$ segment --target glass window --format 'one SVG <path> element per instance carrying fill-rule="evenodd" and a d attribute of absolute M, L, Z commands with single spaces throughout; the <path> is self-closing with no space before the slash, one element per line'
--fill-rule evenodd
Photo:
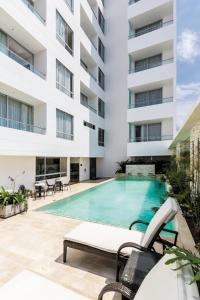
<path fill-rule="evenodd" d="M 105 102 L 99 98 L 98 101 L 98 115 L 102 117 L 103 118 L 105 118 Z"/>
<path fill-rule="evenodd" d="M 98 51 L 99 55 L 103 61 L 104 63 L 105 61 L 105 48 L 100 38 L 98 40 Z"/>
<path fill-rule="evenodd" d="M 64 0 L 65 2 L 72 12 L 73 12 L 73 0 Z"/>
<path fill-rule="evenodd" d="M 148 124 L 148 140 L 151 141 L 160 141 L 161 139 L 161 123 L 157 123 L 155 124 Z"/>
<path fill-rule="evenodd" d="M 149 32 L 153 31 L 162 27 L 162 20 L 160 20 L 155 22 L 154 22 L 150 24 L 146 25 L 135 30 L 135 36 L 139 36 Z"/>
<path fill-rule="evenodd" d="M 37 157 L 36 160 L 36 181 L 44 180 L 47 179 L 56 178 L 60 177 L 67 176 L 67 158 L 49 157 L 48 158 L 44 157 Z"/>
<path fill-rule="evenodd" d="M 143 70 L 155 67 L 160 66 L 162 62 L 162 55 L 160 54 L 158 55 L 157 55 L 140 60 L 136 61 L 135 64 L 135 72 L 143 71 Z"/>
<path fill-rule="evenodd" d="M 105 32 L 105 20 L 102 13 L 100 9 L 98 9 L 98 22 L 101 29 L 104 34 Z"/>
<path fill-rule="evenodd" d="M 99 67 L 98 69 L 98 82 L 100 87 L 104 90 L 105 88 L 105 76 L 101 69 Z"/>
<path fill-rule="evenodd" d="M 57 60 L 56 61 L 56 85 L 57 89 L 61 90 L 62 92 L 66 94 L 72 98 L 73 98 L 73 74 L 62 64 Z"/>
<path fill-rule="evenodd" d="M 99 128 L 98 131 L 98 144 L 99 146 L 103 146 L 104 148 L 105 144 L 105 133 L 104 129 Z"/>
<path fill-rule="evenodd" d="M 70 54 L 73 54 L 73 32 L 69 26 L 65 21 L 61 15 L 60 15 L 58 11 L 56 13 L 56 28 L 57 38 L 60 42 Z"/>
<path fill-rule="evenodd" d="M 56 135 L 58 138 L 68 139 L 69 140 L 73 140 L 73 116 L 67 113 L 57 109 L 56 112 L 56 118 L 57 122 Z"/>
<path fill-rule="evenodd" d="M 81 104 L 85 105 L 87 108 L 88 104 L 88 98 L 85 94 L 81 93 Z"/>
<path fill-rule="evenodd" d="M 137 93 L 135 95 L 135 107 L 141 107 L 151 105 L 158 104 L 162 103 L 162 88 L 159 89 L 148 91 Z"/>
<path fill-rule="evenodd" d="M 36 158 L 36 175 L 44 175 L 45 173 L 45 158 Z"/>
<path fill-rule="evenodd" d="M 46 158 L 46 174 L 51 174 L 60 173 L 60 159 L 58 158 Z"/>

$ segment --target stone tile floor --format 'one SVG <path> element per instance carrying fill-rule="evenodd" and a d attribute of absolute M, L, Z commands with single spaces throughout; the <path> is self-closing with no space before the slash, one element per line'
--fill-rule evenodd
<path fill-rule="evenodd" d="M 115 271 L 115 262 L 94 255 L 88 254 L 75 250 L 69 250 L 68 255 L 68 262 L 65 264 L 62 263 L 62 248 L 63 236 L 78 225 L 80 221 L 52 215 L 40 212 L 36 212 L 35 209 L 46 204 L 94 186 L 101 182 L 86 182 L 77 184 L 72 186 L 70 191 L 61 192 L 54 195 L 46 197 L 46 199 L 41 198 L 34 201 L 29 199 L 29 208 L 28 212 L 2 221 L 0 223 L 0 286 L 17 274 L 23 270 L 26 269 L 41 275 L 53 281 L 92 299 L 97 299 L 99 293 L 103 286 L 111 281 L 114 281 Z M 116 295 L 109 294 L 104 299 L 117 299 Z"/>

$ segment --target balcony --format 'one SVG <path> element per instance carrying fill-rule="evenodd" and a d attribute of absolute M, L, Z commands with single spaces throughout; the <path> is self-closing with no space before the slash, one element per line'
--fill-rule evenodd
<path fill-rule="evenodd" d="M 31 71 L 42 78 L 42 79 L 46 79 L 46 75 L 40 71 L 36 69 L 34 65 L 33 65 L 17 54 L 13 51 L 8 48 L 4 45 L 0 43 L 0 52 L 4 54 L 21 65 L 25 68 Z"/>
<path fill-rule="evenodd" d="M 14 129 L 28 132 L 40 134 L 44 135 L 46 133 L 46 129 L 44 128 L 39 127 L 31 124 L 27 124 L 25 123 L 19 122 L 15 120 L 4 118 L 0 116 L 0 125 L 1 127 L 5 127 Z"/>
<path fill-rule="evenodd" d="M 81 104 L 91 111 L 96 114 L 97 112 L 97 110 L 81 99 Z"/>
<path fill-rule="evenodd" d="M 143 28 L 145 29 L 138 31 L 140 32 L 133 32 L 129 34 L 129 39 L 135 38 L 146 34 L 159 29 L 170 25 L 173 24 L 173 20 L 169 20 L 171 21 L 163 22 L 162 22 L 157 25 L 153 26 L 149 26 L 149 28 Z"/>
<path fill-rule="evenodd" d="M 46 22 L 46 21 L 39 13 L 34 7 L 28 0 L 21 0 L 32 12 L 44 25 Z"/>
<path fill-rule="evenodd" d="M 89 71 L 86 64 L 81 60 L 80 59 L 80 64 L 82 67 L 90 76 L 95 82 L 97 82 L 97 78 Z"/>
<path fill-rule="evenodd" d="M 148 100 L 150 99 L 146 100 L 148 99 L 143 100 L 138 103 L 131 103 L 129 104 L 128 109 L 138 108 L 142 107 L 155 105 L 168 103 L 173 102 L 173 97 L 167 97 L 169 98 L 154 99 Z"/>
<path fill-rule="evenodd" d="M 128 143 L 127 146 L 127 156 L 131 157 L 152 156 L 165 156 L 170 155 L 169 147 L 173 138 L 171 135 L 171 140 L 169 139 L 162 140 L 158 141 L 132 142 Z"/>
<path fill-rule="evenodd" d="M 174 62 L 173 58 L 169 58 L 169 59 L 162 60 L 155 62 L 145 62 L 136 67 L 134 66 L 130 69 L 129 70 L 129 74 L 135 73 L 150 69 L 154 68 L 168 64 L 172 63 Z"/>

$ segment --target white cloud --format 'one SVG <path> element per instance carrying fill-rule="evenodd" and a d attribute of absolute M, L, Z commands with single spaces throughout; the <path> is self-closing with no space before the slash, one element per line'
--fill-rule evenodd
<path fill-rule="evenodd" d="M 183 123 L 188 114 L 192 109 L 195 103 L 200 97 L 200 82 L 196 82 L 198 83 L 191 83 L 183 85 L 178 85 L 177 88 L 177 104 L 176 108 L 177 120 L 177 129 L 179 129 Z"/>
<path fill-rule="evenodd" d="M 200 48 L 199 37 L 197 33 L 196 32 L 189 29 L 185 29 L 178 38 L 177 50 L 178 58 L 181 60 L 188 62 L 193 63 L 198 56 L 200 56 Z"/>

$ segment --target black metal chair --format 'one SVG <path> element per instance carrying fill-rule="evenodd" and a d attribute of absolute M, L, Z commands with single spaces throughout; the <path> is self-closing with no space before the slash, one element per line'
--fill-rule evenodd
<path fill-rule="evenodd" d="M 50 190 L 51 191 L 53 195 L 56 191 L 56 189 L 55 184 L 49 184 L 49 183 L 46 179 L 46 183 L 47 189 L 46 187 L 46 192 L 47 194 Z"/>

